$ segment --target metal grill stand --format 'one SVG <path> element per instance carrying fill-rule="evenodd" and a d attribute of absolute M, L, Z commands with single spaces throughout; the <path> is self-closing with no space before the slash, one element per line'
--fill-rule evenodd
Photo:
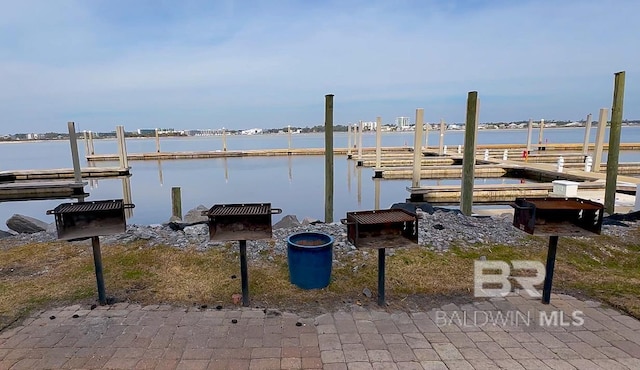
<path fill-rule="evenodd" d="M 240 252 L 241 286 L 242 290 L 242 303 L 244 307 L 250 306 L 249 290 L 248 267 L 246 250 L 247 244 L 247 240 L 252 240 L 267 239 L 272 237 L 271 215 L 282 213 L 281 209 L 272 209 L 270 203 L 259 203 L 257 204 L 221 204 L 215 205 L 207 211 L 205 211 L 201 214 L 208 216 L 209 220 L 208 224 L 209 230 L 210 240 L 225 241 L 238 241 Z"/>
<path fill-rule="evenodd" d="M 402 209 L 380 210 L 352 212 L 347 212 L 347 218 L 340 221 L 347 226 L 347 238 L 357 248 L 369 248 L 378 249 L 378 292 L 377 303 L 381 306 L 385 306 L 385 288 L 386 248 L 405 247 L 414 247 L 418 245 L 418 216 Z"/>
<path fill-rule="evenodd" d="M 53 210 L 49 210 L 46 214 L 54 214 L 56 219 L 56 226 L 58 239 L 73 241 L 91 239 L 99 303 L 103 305 L 107 304 L 104 279 L 99 236 L 106 235 L 118 234 L 126 231 L 126 224 L 125 209 L 130 209 L 136 207 L 132 204 L 125 204 L 122 199 L 89 202 L 67 203 L 61 204 Z"/>
<path fill-rule="evenodd" d="M 557 248 L 560 235 L 569 236 L 584 236 L 600 234 L 603 217 L 603 205 L 588 200 L 577 198 L 517 198 L 512 207 L 515 207 L 513 225 L 521 230 L 533 235 L 549 236 L 549 239 L 542 298 L 542 304 L 549 304 L 551 295 Z"/>

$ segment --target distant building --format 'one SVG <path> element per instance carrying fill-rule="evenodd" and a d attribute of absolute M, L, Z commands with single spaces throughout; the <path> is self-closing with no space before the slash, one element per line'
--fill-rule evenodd
<path fill-rule="evenodd" d="M 376 122 L 370 121 L 368 122 L 362 122 L 363 127 L 363 131 L 370 130 L 368 131 L 372 131 L 376 130 Z"/>
<path fill-rule="evenodd" d="M 411 126 L 409 119 L 409 117 L 397 117 L 396 120 L 396 126 L 397 126 L 399 130 L 408 130 Z"/>
<path fill-rule="evenodd" d="M 254 129 L 250 129 L 241 131 L 241 134 L 244 135 L 249 135 L 262 134 L 263 130 L 258 128 L 252 128 Z"/>

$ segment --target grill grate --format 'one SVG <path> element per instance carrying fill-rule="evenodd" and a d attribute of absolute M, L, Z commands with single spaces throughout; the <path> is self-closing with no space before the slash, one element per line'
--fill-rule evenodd
<path fill-rule="evenodd" d="M 523 201 L 530 204 L 534 205 L 536 209 L 545 210 L 597 210 L 601 208 L 601 206 L 597 204 L 593 204 L 590 202 L 585 202 L 584 200 L 576 199 L 549 198 L 539 199 L 530 199 L 524 198 Z"/>
<path fill-rule="evenodd" d="M 67 203 L 59 205 L 54 211 L 56 213 L 61 213 L 59 214 L 68 213 L 93 212 L 98 211 L 104 211 L 119 210 L 123 209 L 124 205 L 123 200 L 110 200 L 108 201 L 85 202 L 73 203 Z"/>
<path fill-rule="evenodd" d="M 365 211 L 361 212 L 351 212 L 347 214 L 355 222 L 362 225 L 367 224 L 372 225 L 377 224 L 416 221 L 416 216 L 399 209 L 390 209 L 388 210 Z"/>
<path fill-rule="evenodd" d="M 256 204 L 226 204 L 214 205 L 208 212 L 208 216 L 242 216 L 265 215 L 271 215 L 271 206 L 268 202 L 267 204 L 258 203 Z"/>

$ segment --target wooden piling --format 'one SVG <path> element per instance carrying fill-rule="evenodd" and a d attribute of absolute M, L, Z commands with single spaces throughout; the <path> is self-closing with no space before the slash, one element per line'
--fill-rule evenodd
<path fill-rule="evenodd" d="M 376 120 L 376 166 L 375 164 L 376 169 L 380 168 L 381 166 L 381 135 L 382 123 L 381 117 L 377 117 Z"/>
<path fill-rule="evenodd" d="M 442 118 L 440 121 L 440 126 L 439 145 L 439 152 L 438 150 L 439 155 L 443 155 L 444 153 L 444 138 L 446 127 L 445 121 Z"/>
<path fill-rule="evenodd" d="M 129 168 L 128 163 L 128 159 L 126 146 L 125 131 L 123 126 L 116 126 L 116 135 L 118 143 L 118 151 L 120 163 L 121 168 Z"/>
<path fill-rule="evenodd" d="M 180 220 L 182 220 L 182 213 L 181 192 L 181 188 L 179 187 L 172 187 L 171 191 L 172 211 L 172 217 L 174 217 Z"/>
<path fill-rule="evenodd" d="M 424 108 L 416 108 L 416 117 L 414 135 L 414 145 L 413 172 L 412 187 L 416 188 L 420 187 L 420 176 L 422 153 L 422 142 L 423 124 Z"/>
<path fill-rule="evenodd" d="M 533 124 L 533 120 L 531 119 L 529 119 L 528 126 L 527 139 L 527 143 L 526 148 L 527 154 L 529 154 L 531 150 L 531 140 Z"/>
<path fill-rule="evenodd" d="M 82 176 L 79 158 L 77 139 L 75 128 L 75 122 L 68 122 L 68 127 L 70 143 L 72 159 L 74 171 L 74 178 L 75 182 L 79 184 L 82 183 Z M 84 197 L 80 197 L 79 201 L 84 201 Z"/>
<path fill-rule="evenodd" d="M 585 126 L 585 133 L 582 152 L 583 155 L 588 155 L 588 152 L 590 140 L 590 135 L 592 119 L 592 115 L 588 114 L 586 119 Z"/>
<path fill-rule="evenodd" d="M 226 136 L 226 131 L 224 127 L 222 130 L 223 152 L 224 150 L 226 153 L 227 149 Z"/>
<path fill-rule="evenodd" d="M 351 136 L 352 128 L 351 124 L 346 125 L 348 129 L 347 133 L 348 139 L 347 156 L 349 160 L 350 158 L 351 160 L 352 154 L 351 146 L 352 148 Z"/>
<path fill-rule="evenodd" d="M 83 130 L 83 139 L 85 147 L 85 156 L 87 156 L 90 154 L 89 145 L 88 139 L 87 132 L 86 130 Z"/>
<path fill-rule="evenodd" d="M 160 153 L 160 145 L 159 132 L 157 128 L 155 130 L 156 151 L 158 153 Z"/>
<path fill-rule="evenodd" d="M 608 113 L 608 108 L 601 108 L 599 115 L 598 126 L 596 136 L 595 149 L 593 159 L 593 172 L 600 172 L 600 168 L 601 162 L 604 143 L 604 138 L 606 130 Z"/>
<path fill-rule="evenodd" d="M 358 161 L 361 161 L 362 159 L 362 140 L 363 128 L 363 124 L 361 120 L 360 119 L 358 126 Z"/>
<path fill-rule="evenodd" d="M 291 128 L 290 124 L 289 126 L 288 124 L 288 149 L 291 149 L 292 145 Z"/>
<path fill-rule="evenodd" d="M 462 182 L 461 205 L 461 210 L 464 215 L 470 216 L 472 213 L 473 197 L 474 175 L 476 144 L 476 130 L 479 113 L 477 109 L 478 94 L 475 90 L 468 93 L 464 145 L 463 165 Z"/>
<path fill-rule="evenodd" d="M 613 99 L 609 140 L 609 145 L 607 161 L 607 171 L 605 193 L 605 213 L 613 214 L 615 210 L 615 199 L 618 171 L 619 153 L 621 130 L 623 114 L 624 91 L 625 81 L 625 71 L 615 73 L 615 79 Z"/>
<path fill-rule="evenodd" d="M 333 101 L 334 95 L 328 93 L 325 97 L 325 223 L 333 223 L 333 208 L 334 186 L 334 177 L 333 128 Z"/>
<path fill-rule="evenodd" d="M 90 155 L 95 155 L 95 150 L 93 138 L 93 134 L 92 131 L 88 131 L 89 139 L 89 149 Z"/>
<path fill-rule="evenodd" d="M 538 146 L 538 150 L 544 150 L 543 141 L 544 120 L 545 119 L 542 119 L 540 120 L 539 131 Z"/>
<path fill-rule="evenodd" d="M 429 129 L 429 123 L 425 123 L 424 126 L 424 146 L 425 150 L 428 149 L 428 145 Z"/>

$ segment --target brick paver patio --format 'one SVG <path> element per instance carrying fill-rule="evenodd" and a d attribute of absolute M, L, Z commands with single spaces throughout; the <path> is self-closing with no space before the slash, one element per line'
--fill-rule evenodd
<path fill-rule="evenodd" d="M 39 369 L 43 368 L 110 369 L 399 369 L 640 369 L 640 321 L 591 301 L 582 301 L 566 295 L 553 295 L 551 305 L 544 306 L 537 300 L 517 296 L 458 305 L 452 304 L 419 312 L 385 311 L 376 307 L 367 309 L 355 305 L 349 312 L 340 311 L 309 318 L 272 310 L 244 309 L 224 310 L 133 305 L 120 303 L 89 310 L 78 305 L 38 313 L 17 327 L 0 333 L 0 369 Z"/>

